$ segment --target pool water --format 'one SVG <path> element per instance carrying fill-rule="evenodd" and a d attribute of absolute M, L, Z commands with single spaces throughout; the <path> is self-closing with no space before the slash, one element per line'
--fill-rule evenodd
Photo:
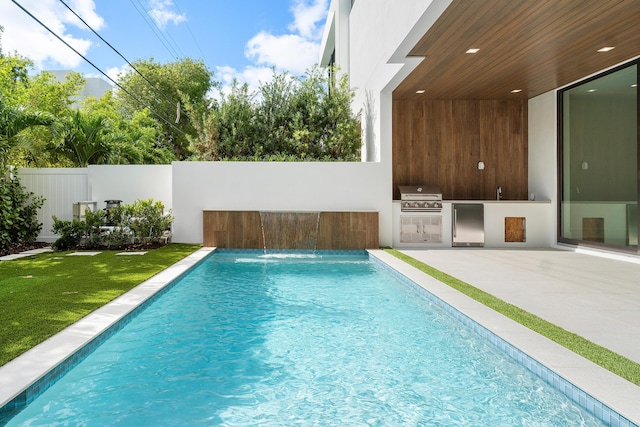
<path fill-rule="evenodd" d="M 221 252 L 207 258 L 10 421 L 8 425 L 214 425 L 237 426 L 275 425 L 406 426 L 598 426 L 603 424 L 454 319 L 415 288 L 397 278 L 365 255 L 330 255 L 266 256 L 255 253 Z"/>

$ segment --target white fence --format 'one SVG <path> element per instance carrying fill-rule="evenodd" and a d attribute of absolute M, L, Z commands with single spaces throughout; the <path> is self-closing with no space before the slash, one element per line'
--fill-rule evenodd
<path fill-rule="evenodd" d="M 174 214 L 173 242 L 202 243 L 202 210 L 246 210 L 347 211 L 370 210 L 380 212 L 380 244 L 390 246 L 392 213 L 390 174 L 382 163 L 310 162 L 176 162 L 171 165 L 90 166 L 85 169 L 19 169 L 18 173 L 24 186 L 30 191 L 45 198 L 45 204 L 38 217 L 44 226 L 38 240 L 51 242 L 57 238 L 51 231 L 52 215 L 65 220 L 72 220 L 72 205 L 80 201 L 97 201 L 99 210 L 105 207 L 105 200 L 121 200 L 125 203 L 131 203 L 137 199 L 152 199 L 162 202 Z"/>
<path fill-rule="evenodd" d="M 51 232 L 53 222 L 52 217 L 55 216 L 61 219 L 72 219 L 72 202 L 91 200 L 89 187 L 88 168 L 47 168 L 45 169 L 18 169 L 18 176 L 22 184 L 30 191 L 45 198 L 45 203 L 38 213 L 38 219 L 43 225 L 38 241 L 52 242 L 58 237 Z"/>

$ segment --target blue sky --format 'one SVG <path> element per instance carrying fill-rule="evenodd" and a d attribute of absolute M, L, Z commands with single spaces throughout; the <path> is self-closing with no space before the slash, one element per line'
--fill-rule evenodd
<path fill-rule="evenodd" d="M 203 60 L 214 73 L 214 78 L 227 86 L 234 77 L 256 88 L 258 82 L 269 80 L 271 66 L 298 75 L 318 61 L 320 44 L 328 9 L 329 0 L 15 0 L 23 7 L 64 39 L 88 59 L 113 78 L 126 67 L 126 62 L 70 12 L 65 3 L 79 15 L 101 36 L 128 60 L 153 58 L 162 63 L 185 57 Z M 0 0 L 0 23 L 5 29 L 1 39 L 4 53 L 15 52 L 34 60 L 37 70 L 55 70 L 68 69 L 81 72 L 89 77 L 101 74 L 53 36 L 23 11 L 11 0 Z"/>

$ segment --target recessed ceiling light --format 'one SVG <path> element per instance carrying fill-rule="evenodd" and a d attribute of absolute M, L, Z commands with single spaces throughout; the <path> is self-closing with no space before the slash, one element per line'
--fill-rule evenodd
<path fill-rule="evenodd" d="M 597 50 L 597 52 L 608 52 L 614 49 L 616 47 L 612 46 L 607 46 Z"/>
<path fill-rule="evenodd" d="M 592 93 L 597 91 L 597 89 L 591 89 L 587 90 L 587 92 Z"/>
<path fill-rule="evenodd" d="M 510 93 L 517 93 L 522 92 L 522 89 L 515 89 L 510 91 L 512 92 Z"/>
<path fill-rule="evenodd" d="M 470 54 L 474 54 L 478 52 L 481 49 L 477 48 L 471 48 L 467 50 L 466 53 Z"/>
<path fill-rule="evenodd" d="M 417 90 L 416 93 L 417 94 L 422 94 L 426 92 L 426 90 L 422 89 L 421 90 Z"/>
<path fill-rule="evenodd" d="M 637 83 L 633 84 L 632 83 L 631 87 L 636 88 L 637 88 Z"/>

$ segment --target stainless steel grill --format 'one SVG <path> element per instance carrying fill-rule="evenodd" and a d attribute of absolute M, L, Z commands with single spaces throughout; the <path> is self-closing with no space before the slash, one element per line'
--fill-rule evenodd
<path fill-rule="evenodd" d="M 439 187 L 432 185 L 419 185 L 415 186 L 398 186 L 401 194 L 401 211 L 413 211 L 440 212 L 442 209 L 442 194 Z"/>

